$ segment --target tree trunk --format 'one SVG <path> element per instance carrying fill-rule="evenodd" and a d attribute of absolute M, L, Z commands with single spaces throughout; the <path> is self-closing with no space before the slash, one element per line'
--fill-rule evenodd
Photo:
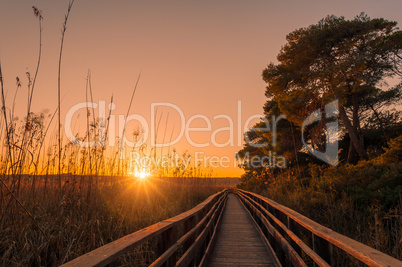
<path fill-rule="evenodd" d="M 345 107 L 340 106 L 339 109 L 339 113 L 342 121 L 345 126 L 348 133 L 359 156 L 364 159 L 368 159 L 368 156 L 366 151 L 365 150 L 363 145 L 359 139 L 357 131 L 353 126 L 350 121 L 348 117 L 344 108 Z"/>
<path fill-rule="evenodd" d="M 359 135 L 360 131 L 360 122 L 358 114 L 359 105 L 356 94 L 353 94 L 352 97 L 353 108 L 352 112 L 352 116 L 353 124 L 352 126 L 354 130 L 357 134 L 359 139 L 359 142 L 362 146 L 364 148 L 362 137 Z M 357 151 L 352 140 L 350 142 L 348 157 L 347 162 L 352 164 L 357 163 L 357 155 L 358 157 Z"/>
<path fill-rule="evenodd" d="M 347 159 L 347 163 L 352 164 L 358 163 L 357 162 L 357 157 L 358 155 L 356 149 L 355 150 L 354 144 L 352 140 L 350 140 L 349 145 L 349 149 Z"/>

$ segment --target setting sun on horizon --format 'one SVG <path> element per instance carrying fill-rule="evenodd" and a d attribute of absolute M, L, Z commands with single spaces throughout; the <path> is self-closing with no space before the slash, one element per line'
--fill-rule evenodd
<path fill-rule="evenodd" d="M 61 69 L 61 112 L 64 141 L 68 122 L 65 117 L 73 107 L 89 100 L 98 106 L 91 111 L 97 116 L 104 111 L 106 117 L 110 114 L 113 118 L 109 126 L 110 138 L 118 138 L 127 115 L 139 114 L 136 118 L 128 118 L 125 134 L 128 141 L 144 139 L 149 154 L 157 151 L 157 156 L 166 155 L 174 150 L 179 154 L 188 153 L 191 157 L 192 168 L 199 163 L 208 175 L 224 177 L 235 177 L 243 174 L 235 155 L 244 143 L 243 133 L 256 124 L 263 115 L 265 84 L 261 78 L 261 72 L 268 63 L 276 60 L 276 53 L 285 42 L 285 36 L 289 31 L 311 24 L 329 14 L 339 14 L 350 18 L 364 10 L 371 16 L 385 16 L 390 19 L 399 20 L 397 8 L 380 9 L 374 2 L 367 3 L 363 9 L 358 3 L 349 3 L 347 10 L 336 3 L 314 4 L 308 9 L 302 9 L 307 3 L 277 3 L 260 1 L 251 5 L 242 1 L 231 1 L 230 6 L 226 3 L 186 3 L 178 1 L 154 4 L 142 1 L 119 1 L 112 5 L 106 1 L 98 1 L 96 5 L 86 1 L 76 1 L 71 11 L 66 30 Z M 3 37 L 0 41 L 0 56 L 5 84 L 9 91 L 6 102 L 25 98 L 28 81 L 25 73 L 29 71 L 32 79 L 35 71 L 39 41 L 39 29 L 32 12 L 32 4 L 42 11 L 42 54 L 31 110 L 36 113 L 44 112 L 45 116 L 51 116 L 57 109 L 57 84 L 58 51 L 60 47 L 60 31 L 68 2 L 64 1 L 37 3 L 33 1 L 31 5 L 12 2 L 3 5 L 0 12 L 3 22 L 0 26 Z M 84 105 L 72 115 L 71 134 L 84 139 L 87 119 Z M 26 107 L 17 101 L 14 112 L 21 120 L 26 114 Z M 132 93 L 140 72 L 141 76 L 130 110 L 127 114 Z M 178 141 L 164 147 L 157 147 L 151 152 L 155 143 L 167 143 L 178 138 Z M 15 77 L 19 77 L 22 86 L 20 90 L 15 91 Z M 49 133 L 57 133 L 55 118 L 49 129 Z M 88 70 L 90 70 L 91 92 L 87 88 Z M 148 136 L 143 136 L 144 124 L 148 131 Z M 108 108 L 113 96 L 113 109 Z M 281 12 L 286 10 L 288 17 L 283 17 Z"/>
<path fill-rule="evenodd" d="M 315 266 L 402 266 L 402 213 L 402 59 L 402 0 L 279 1 L 255 0 L 143 1 L 111 0 L 26 0 L 1 2 L 0 13 L 0 266 Z"/>

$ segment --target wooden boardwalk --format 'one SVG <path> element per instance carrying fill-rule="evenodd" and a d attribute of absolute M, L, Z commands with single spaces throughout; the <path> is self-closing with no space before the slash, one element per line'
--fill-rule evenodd
<path fill-rule="evenodd" d="M 229 193 L 225 209 L 223 212 L 216 238 L 216 242 L 211 252 L 208 262 L 208 266 L 277 266 L 271 253 L 264 243 L 251 217 L 236 195 Z"/>
<path fill-rule="evenodd" d="M 238 189 L 226 189 L 209 197 L 204 201 L 192 209 L 169 219 L 162 221 L 116 240 L 72 260 L 62 266 L 69 267 L 93 266 L 100 267 L 112 265 L 117 266 L 121 265 L 120 257 L 152 239 L 158 240 L 157 259 L 153 261 L 152 266 L 186 267 L 194 266 L 306 266 L 314 262 L 315 266 L 331 267 L 335 265 L 337 259 L 333 257 L 333 249 L 342 251 L 350 257 L 372 267 L 383 266 L 402 266 L 401 261 L 361 243 L 335 232 L 288 208 L 277 203 L 272 200 L 254 193 Z M 302 239 L 301 231 L 311 234 L 311 239 L 305 243 Z M 307 263 L 302 259 L 301 255 L 308 259 Z M 271 246 L 275 248 L 276 255 L 272 250 Z M 258 228 L 254 220 L 258 221 Z"/>

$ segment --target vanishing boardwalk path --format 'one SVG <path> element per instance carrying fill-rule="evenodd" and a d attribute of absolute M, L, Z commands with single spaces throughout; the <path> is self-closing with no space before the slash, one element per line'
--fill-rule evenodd
<path fill-rule="evenodd" d="M 229 194 L 227 200 L 226 206 L 223 212 L 220 224 L 218 228 L 215 244 L 210 256 L 207 266 L 277 266 L 273 257 L 263 241 L 251 217 L 245 208 L 240 202 L 237 196 L 233 194 Z"/>
<path fill-rule="evenodd" d="M 235 266 L 318 266 L 323 267 L 340 266 L 336 260 L 353 259 L 349 263 L 363 263 L 368 266 L 379 267 L 385 266 L 396 267 L 402 267 L 402 262 L 368 246 L 335 232 L 288 208 L 279 204 L 268 198 L 246 191 L 238 189 L 226 189 L 211 196 L 203 202 L 192 209 L 169 219 L 157 223 L 121 238 L 65 263 L 64 267 L 99 266 L 119 266 L 127 263 L 121 260 L 121 256 L 140 248 L 142 244 L 154 245 L 156 257 L 150 266 L 154 267 Z"/>

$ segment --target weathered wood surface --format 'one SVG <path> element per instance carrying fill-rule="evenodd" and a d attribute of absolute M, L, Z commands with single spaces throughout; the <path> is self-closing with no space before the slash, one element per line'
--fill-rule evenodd
<path fill-rule="evenodd" d="M 270 199 L 261 196 L 257 194 L 241 190 L 239 191 L 255 199 L 258 199 L 263 206 L 267 204 L 285 215 L 289 219 L 289 218 L 300 226 L 308 230 L 315 236 L 320 237 L 321 240 L 325 240 L 341 249 L 353 257 L 370 266 L 380 267 L 385 266 L 402 266 L 402 262 L 388 255 L 377 250 L 336 232 L 319 224 L 308 218 Z"/>
<path fill-rule="evenodd" d="M 266 218 L 271 218 L 271 220 L 277 224 L 283 231 L 285 233 L 289 236 L 294 243 L 293 251 L 291 252 L 289 248 L 283 249 L 289 253 L 294 254 L 294 256 L 297 256 L 297 248 L 302 250 L 313 259 L 316 264 L 321 267 L 329 267 L 330 265 L 326 262 L 315 252 L 310 248 L 293 232 L 289 229 L 278 219 L 270 213 L 261 205 L 252 199 L 248 196 L 240 192 L 239 195 L 245 201 L 257 208 L 257 207 L 260 209 L 256 209 L 255 212 L 259 212 L 259 216 L 263 216 L 263 218 L 259 218 L 263 221 L 263 223 L 268 225 L 270 229 L 268 229 L 272 236 L 277 238 L 277 242 L 281 244 L 281 246 L 285 245 L 284 242 L 291 246 L 276 229 L 272 225 Z M 299 258 L 294 260 L 299 261 Z M 304 265 L 302 262 L 300 265 Z M 258 211 L 262 210 L 262 212 Z M 289 219 L 288 222 L 289 225 Z M 301 255 L 301 253 L 298 254 Z"/>
<path fill-rule="evenodd" d="M 234 194 L 230 194 L 227 200 L 226 207 L 223 213 L 218 230 L 215 244 L 210 255 L 207 266 L 276 266 L 273 258 L 258 232 L 251 218 L 239 200 Z"/>
<path fill-rule="evenodd" d="M 231 190 L 225 190 L 210 197 L 196 207 L 186 212 L 138 231 L 88 253 L 71 261 L 63 266 L 104 266 L 115 261 L 118 257 L 153 237 L 160 237 L 159 256 L 152 266 L 175 266 L 180 267 L 197 265 L 206 266 L 279 266 L 278 259 L 285 263 L 290 259 L 295 266 L 305 266 L 297 260 L 301 250 L 315 261 L 318 266 L 328 266 L 332 259 L 332 246 L 335 246 L 370 266 L 402 266 L 402 262 L 323 226 L 294 211 L 271 200 L 253 193 L 241 190 L 236 191 L 243 201 L 241 203 L 236 194 L 228 194 Z M 298 233 L 301 228 L 310 231 L 313 239 L 313 246 L 309 248 L 299 237 Z M 185 231 L 180 238 L 177 234 L 178 227 L 182 227 Z M 176 255 L 179 247 L 184 253 L 178 261 Z M 277 254 L 275 255 L 271 247 L 272 243 Z M 287 260 L 281 257 L 287 254 Z M 290 243 L 284 239 L 285 234 Z"/>
<path fill-rule="evenodd" d="M 208 206 L 212 206 L 218 198 L 222 195 L 224 190 L 209 197 L 203 202 L 192 209 L 167 220 L 160 222 L 114 241 L 94 250 L 75 259 L 61 266 L 69 267 L 76 266 L 105 266 L 115 261 L 120 256 L 127 252 L 132 251 L 134 248 L 153 237 L 159 236 L 166 231 L 170 231 L 172 228 L 177 227 L 178 224 L 190 219 L 195 216 L 203 212 Z"/>
<path fill-rule="evenodd" d="M 301 257 L 297 253 L 294 249 L 284 237 L 268 220 L 261 211 L 248 200 L 241 195 L 240 196 L 242 201 L 248 209 L 250 216 L 254 217 L 259 226 L 261 230 L 261 234 L 267 233 L 266 238 L 269 239 L 275 249 L 276 256 L 280 262 L 285 264 L 289 263 L 293 266 L 302 267 L 307 267 L 307 266 Z M 286 262 L 286 258 L 288 258 L 290 262 Z"/>

